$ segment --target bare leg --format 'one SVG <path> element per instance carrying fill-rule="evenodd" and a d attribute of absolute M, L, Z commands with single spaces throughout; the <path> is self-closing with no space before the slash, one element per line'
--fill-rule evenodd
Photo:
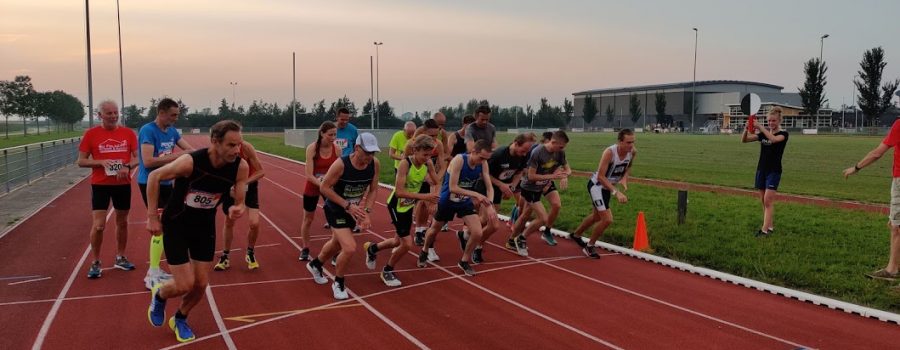
<path fill-rule="evenodd" d="M 105 210 L 92 210 L 92 224 L 90 236 L 91 244 L 91 251 L 95 261 L 100 261 L 100 251 L 102 244 L 105 227 L 107 211 Z"/>
<path fill-rule="evenodd" d="M 116 210 L 116 226 L 117 248 L 117 256 L 124 256 L 127 245 L 128 237 L 128 220 L 129 210 Z"/>

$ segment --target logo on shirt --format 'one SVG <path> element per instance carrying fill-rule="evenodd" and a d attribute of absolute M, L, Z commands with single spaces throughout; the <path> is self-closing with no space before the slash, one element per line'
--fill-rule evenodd
<path fill-rule="evenodd" d="M 552 159 L 542 164 L 542 167 L 545 169 L 550 169 L 554 168 L 557 164 L 557 161 L 554 159 Z"/>
<path fill-rule="evenodd" d="M 113 153 L 128 152 L 128 145 L 127 140 L 120 141 L 112 139 L 107 139 L 99 144 L 98 147 L 99 153 Z"/>
<path fill-rule="evenodd" d="M 158 154 L 157 156 L 164 156 L 170 154 L 171 154 L 174 149 L 175 143 L 173 142 L 161 142 L 160 144 L 160 148 L 161 149 L 157 150 Z"/>
<path fill-rule="evenodd" d="M 346 139 L 339 138 L 335 140 L 335 142 L 341 150 L 342 150 L 348 146 L 348 140 Z"/>

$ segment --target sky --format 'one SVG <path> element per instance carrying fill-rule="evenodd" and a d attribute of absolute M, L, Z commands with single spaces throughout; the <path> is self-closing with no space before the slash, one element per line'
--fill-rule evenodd
<path fill-rule="evenodd" d="M 803 83 L 803 62 L 820 54 L 820 37 L 825 33 L 823 56 L 828 66 L 826 96 L 834 107 L 852 102 L 852 80 L 864 51 L 880 45 L 886 52 L 885 78 L 900 78 L 900 2 L 888 0 L 830 1 L 670 1 L 662 0 L 608 1 L 590 0 L 386 1 L 226 0 L 154 1 L 120 0 L 125 105 L 148 106 L 151 98 L 165 96 L 182 99 L 192 110 L 218 106 L 222 97 L 246 106 L 256 99 L 287 105 L 292 98 L 292 52 L 296 52 L 297 99 L 307 107 L 324 98 L 327 103 L 346 95 L 361 108 L 370 96 L 370 56 L 376 56 L 375 40 L 384 43 L 378 48 L 379 100 L 388 100 L 398 113 L 431 110 L 477 98 L 502 106 L 538 105 L 543 96 L 556 106 L 577 91 L 622 86 L 692 81 L 695 37 L 694 27 L 698 28 L 697 80 L 750 80 L 783 86 L 785 92 L 795 92 Z M 0 0 L 0 80 L 11 80 L 17 75 L 30 75 L 37 91 L 65 90 L 88 104 L 84 2 L 67 0 Z M 120 100 L 116 0 L 94 0 L 90 2 L 90 19 L 94 105 L 105 99 Z"/>

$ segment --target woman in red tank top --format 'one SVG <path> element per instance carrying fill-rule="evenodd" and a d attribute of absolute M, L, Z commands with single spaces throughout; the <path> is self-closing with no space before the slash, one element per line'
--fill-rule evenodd
<path fill-rule="evenodd" d="M 319 187 L 322 179 L 332 163 L 340 158 L 340 154 L 334 143 L 336 138 L 336 125 L 330 121 L 326 121 L 319 128 L 316 142 L 309 144 L 306 149 L 306 162 L 305 171 L 306 183 L 303 194 L 303 205 L 304 213 L 300 229 L 302 252 L 301 250 L 300 260 L 307 261 L 310 255 L 309 246 L 309 231 L 320 196 Z"/>

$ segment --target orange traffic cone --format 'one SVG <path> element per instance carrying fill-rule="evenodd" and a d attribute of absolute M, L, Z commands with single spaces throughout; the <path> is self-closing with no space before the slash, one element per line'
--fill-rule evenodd
<path fill-rule="evenodd" d="M 643 212 L 641 210 L 638 215 L 634 239 L 633 245 L 633 249 L 635 250 L 647 252 L 653 252 L 649 244 L 649 240 L 647 235 L 646 224 Z"/>

